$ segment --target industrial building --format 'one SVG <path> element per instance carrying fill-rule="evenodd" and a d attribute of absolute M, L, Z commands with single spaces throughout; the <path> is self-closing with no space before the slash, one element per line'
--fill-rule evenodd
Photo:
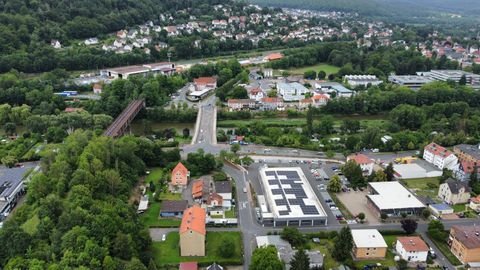
<path fill-rule="evenodd" d="M 281 226 L 303 226 L 326 225 L 327 221 L 327 215 L 301 168 L 297 167 L 273 168 L 269 168 L 265 166 L 259 169 L 259 177 L 264 192 L 264 196 L 259 196 L 259 202 L 261 210 L 261 218 L 264 225 Z"/>
<path fill-rule="evenodd" d="M 392 75 L 388 77 L 388 81 L 389 81 L 395 84 L 408 87 L 414 90 L 418 90 L 420 88 L 425 84 L 433 82 L 431 79 L 423 76 L 415 75 Z"/>
<path fill-rule="evenodd" d="M 169 62 L 159 62 L 161 63 L 156 63 L 141 65 L 136 65 L 120 67 L 103 70 L 100 72 L 101 76 L 104 76 L 115 79 L 126 79 L 130 76 L 135 75 L 139 75 L 143 76 L 150 75 L 155 75 L 159 74 L 164 75 L 173 75 L 176 71 L 175 63 Z"/>
<path fill-rule="evenodd" d="M 374 182 L 368 183 L 368 187 L 369 195 L 367 195 L 367 205 L 376 212 L 379 216 L 383 213 L 387 214 L 390 217 L 399 217 L 404 213 L 408 215 L 419 215 L 426 206 L 420 201 L 409 191 L 402 185 L 398 182 L 394 181 L 392 182 Z"/>

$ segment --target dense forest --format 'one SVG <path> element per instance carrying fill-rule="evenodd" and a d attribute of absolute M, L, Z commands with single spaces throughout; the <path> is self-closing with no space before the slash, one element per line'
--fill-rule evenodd
<path fill-rule="evenodd" d="M 369 16 L 398 18 L 407 19 L 417 17 L 422 17 L 422 19 L 426 19 L 425 17 L 439 13 L 458 13 L 466 15 L 477 15 L 480 9 L 476 0 L 444 0 L 440 1 L 432 0 L 320 0 L 298 0 L 294 1 L 290 0 L 252 0 L 253 3 L 268 6 L 272 6 L 296 8 L 332 11 L 338 11 L 357 12 L 363 15 Z"/>
<path fill-rule="evenodd" d="M 8 269 L 146 269 L 150 261 L 149 249 L 151 241 L 147 231 L 140 222 L 134 207 L 129 202 L 131 190 L 136 183 L 139 175 L 143 174 L 146 166 L 158 165 L 159 157 L 164 157 L 163 152 L 152 141 L 131 137 L 124 137 L 118 140 L 105 137 L 97 137 L 90 131 L 77 131 L 72 134 L 54 151 L 47 151 L 41 161 L 42 173 L 36 174 L 28 185 L 28 194 L 25 203 L 16 210 L 16 214 L 5 223 L 0 233 L 0 242 L 7 247 L 0 249 L 0 265 Z M 178 150 L 177 155 L 171 157 L 178 161 Z"/>

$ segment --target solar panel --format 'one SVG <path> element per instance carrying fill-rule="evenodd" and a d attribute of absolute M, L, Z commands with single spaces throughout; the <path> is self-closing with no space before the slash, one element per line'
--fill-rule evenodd
<path fill-rule="evenodd" d="M 300 206 L 302 211 L 305 215 L 315 215 L 319 214 L 318 210 L 315 206 L 311 205 L 302 205 Z"/>
<path fill-rule="evenodd" d="M 273 171 L 267 171 L 264 173 L 268 176 L 276 176 L 275 172 Z"/>
<path fill-rule="evenodd" d="M 303 204 L 303 200 L 299 199 L 289 199 L 288 201 L 290 205 L 301 205 Z"/>
<path fill-rule="evenodd" d="M 268 180 L 269 185 L 278 185 L 281 183 L 277 180 Z"/>
<path fill-rule="evenodd" d="M 279 211 L 279 215 L 289 215 L 289 211 Z"/>
<path fill-rule="evenodd" d="M 275 202 L 277 206 L 288 205 L 287 201 L 285 200 L 287 199 L 276 199 Z"/>
<path fill-rule="evenodd" d="M 272 189 L 271 191 L 273 195 L 279 195 L 283 194 L 283 191 L 280 189 Z"/>

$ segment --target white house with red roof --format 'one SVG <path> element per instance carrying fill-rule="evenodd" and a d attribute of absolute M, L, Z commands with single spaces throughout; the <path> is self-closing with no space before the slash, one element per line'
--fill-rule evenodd
<path fill-rule="evenodd" d="M 312 98 L 314 108 L 315 107 L 325 106 L 330 98 L 330 96 L 326 94 L 315 94 Z"/>
<path fill-rule="evenodd" d="M 365 175 L 371 175 L 373 171 L 374 161 L 367 156 L 363 154 L 359 153 L 354 153 L 356 154 L 349 155 L 347 158 L 347 162 L 351 160 L 352 160 L 361 167 L 362 170 Z"/>
<path fill-rule="evenodd" d="M 445 168 L 455 171 L 458 166 L 458 158 L 454 154 L 454 153 L 447 149 L 435 143 L 432 143 L 426 146 L 425 146 L 424 150 L 423 159 L 428 162 L 432 164 L 438 168 L 442 170 Z"/>
<path fill-rule="evenodd" d="M 254 100 L 256 101 L 260 101 L 266 96 L 264 92 L 263 92 L 261 88 L 257 87 L 252 89 L 251 89 L 248 94 L 249 98 Z"/>
<path fill-rule="evenodd" d="M 195 90 L 197 91 L 201 91 L 207 89 L 213 89 L 217 88 L 217 79 L 214 77 L 200 77 L 194 79 Z"/>
<path fill-rule="evenodd" d="M 429 250 L 428 245 L 418 236 L 411 236 L 407 237 L 398 237 L 396 243 L 395 247 L 397 252 L 401 257 L 403 259 L 410 262 L 426 262 Z"/>
<path fill-rule="evenodd" d="M 467 181 L 469 180 L 471 175 L 474 171 L 475 170 L 475 166 L 479 166 L 474 162 L 466 160 L 464 160 L 459 162 L 458 166 L 455 167 L 454 174 L 455 178 L 461 181 Z M 478 173 L 478 168 L 477 170 L 477 175 Z"/>

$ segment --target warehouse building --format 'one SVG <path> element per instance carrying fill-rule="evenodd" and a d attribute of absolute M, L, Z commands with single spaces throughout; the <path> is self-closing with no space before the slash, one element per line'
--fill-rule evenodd
<path fill-rule="evenodd" d="M 398 182 L 392 181 L 394 182 L 372 182 L 368 184 L 369 195 L 367 195 L 367 205 L 376 212 L 379 216 L 383 213 L 387 214 L 390 217 L 399 217 L 404 213 L 408 215 L 420 215 L 423 209 L 425 209 L 425 205 L 417 199 L 414 195 Z"/>
<path fill-rule="evenodd" d="M 260 168 L 259 173 L 261 184 L 264 190 L 265 204 L 262 211 L 262 220 L 265 225 L 278 226 L 303 226 L 326 225 L 327 221 L 327 215 L 302 170 L 298 167 L 274 168 L 265 167 Z"/>

